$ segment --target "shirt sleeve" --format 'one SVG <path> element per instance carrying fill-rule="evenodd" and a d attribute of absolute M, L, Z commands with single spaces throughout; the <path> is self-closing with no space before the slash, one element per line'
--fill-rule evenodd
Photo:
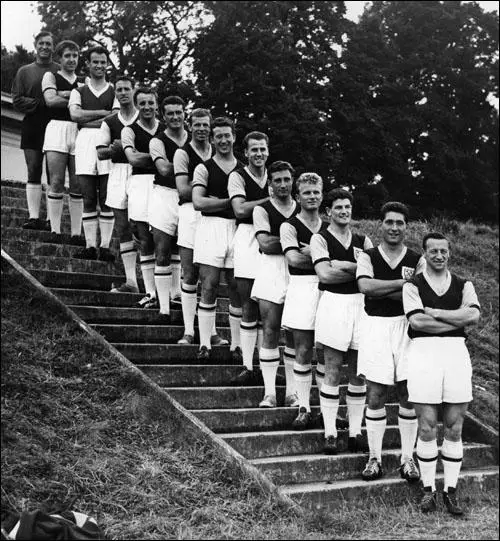
<path fill-rule="evenodd" d="M 189 157 L 186 151 L 182 149 L 176 149 L 173 160 L 174 172 L 176 177 L 182 175 L 189 175 Z"/>
<path fill-rule="evenodd" d="M 356 279 L 363 278 L 374 278 L 374 271 L 370 256 L 365 252 L 359 254 L 357 261 L 356 275 Z"/>
<path fill-rule="evenodd" d="M 121 134 L 121 138 L 123 150 L 127 148 L 131 148 L 135 149 L 135 134 L 133 130 L 129 127 L 127 126 L 123 128 L 122 129 Z"/>
<path fill-rule="evenodd" d="M 107 122 L 103 121 L 100 127 L 97 135 L 96 144 L 96 148 L 108 147 L 111 143 L 111 132 L 109 126 Z"/>
<path fill-rule="evenodd" d="M 471 281 L 467 281 L 464 285 L 462 295 L 462 302 L 461 307 L 474 307 L 480 310 L 480 306 L 478 298 L 474 287 Z"/>
<path fill-rule="evenodd" d="M 246 199 L 246 191 L 244 179 L 242 177 L 238 172 L 234 171 L 230 173 L 228 181 L 228 193 L 231 200 L 236 197 L 241 197 Z"/>
<path fill-rule="evenodd" d="M 41 84 L 42 92 L 43 93 L 49 89 L 57 90 L 56 82 L 54 74 L 49 71 L 44 74 Z"/>
<path fill-rule="evenodd" d="M 363 249 L 366 250 L 373 248 L 373 244 L 371 240 L 368 236 L 365 236 L 364 244 Z"/>
<path fill-rule="evenodd" d="M 295 250 L 299 251 L 300 249 L 299 243 L 297 237 L 297 231 L 295 227 L 287 222 L 283 222 L 280 227 L 280 242 L 282 247 L 283 253 L 285 253 L 290 250 Z"/>
<path fill-rule="evenodd" d="M 270 234 L 271 230 L 268 213 L 262 206 L 258 205 L 253 208 L 253 221 L 255 233 L 255 237 L 256 236 L 261 233 L 266 233 Z"/>
<path fill-rule="evenodd" d="M 115 95 L 114 100 L 112 106 L 112 110 L 115 109 L 120 109 L 120 104 L 116 96 Z"/>
<path fill-rule="evenodd" d="M 82 103 L 81 100 L 81 96 L 80 92 L 76 89 L 72 89 L 69 100 L 68 107 L 75 105 L 81 107 Z"/>
<path fill-rule="evenodd" d="M 311 238 L 310 244 L 311 258 L 314 265 L 321 262 L 326 261 L 330 262 L 331 260 L 329 252 L 327 243 L 323 236 L 318 234 L 313 234 Z"/>
<path fill-rule="evenodd" d="M 402 292 L 404 312 L 405 312 L 407 318 L 409 318 L 413 315 L 417 313 L 424 313 L 424 307 L 421 299 L 419 293 L 418 288 L 413 282 L 408 282 L 404 284 Z"/>
<path fill-rule="evenodd" d="M 421 258 L 419 260 L 415 269 L 415 275 L 419 274 L 425 271 L 426 269 L 426 261 L 424 257 L 422 255 Z"/>
<path fill-rule="evenodd" d="M 208 171 L 204 164 L 199 164 L 195 169 L 193 175 L 192 187 L 199 186 L 206 188 L 208 187 Z"/>
<path fill-rule="evenodd" d="M 169 161 L 166 156 L 166 152 L 164 144 L 161 140 L 154 136 L 149 143 L 149 152 L 154 163 L 158 159 L 163 159 Z"/>

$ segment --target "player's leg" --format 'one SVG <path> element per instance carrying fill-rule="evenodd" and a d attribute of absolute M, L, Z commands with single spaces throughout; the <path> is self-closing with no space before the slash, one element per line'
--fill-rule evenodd
<path fill-rule="evenodd" d="M 424 404 L 415 402 L 414 407 L 417 415 L 419 436 L 417 442 L 417 455 L 424 492 L 420 505 L 421 512 L 431 512 L 437 510 L 437 499 L 435 482 L 438 457 L 437 432 L 438 416 L 437 404 Z"/>
<path fill-rule="evenodd" d="M 69 154 L 67 167 L 69 179 L 69 209 L 71 224 L 71 242 L 75 244 L 81 244 L 82 223 L 83 209 L 83 198 L 78 177 L 75 172 L 75 158 L 74 154 Z"/>
<path fill-rule="evenodd" d="M 83 215 L 82 220 L 86 244 L 86 248 L 75 254 L 75 258 L 88 259 L 97 259 L 97 234 L 98 222 L 97 211 L 98 191 L 97 187 L 98 179 L 96 175 L 77 175 L 83 198 Z"/>
<path fill-rule="evenodd" d="M 137 251 L 130 227 L 127 207 L 124 209 L 112 208 L 115 220 L 115 231 L 120 243 L 120 254 L 124 267 L 126 279 L 125 283 L 114 287 L 110 292 L 122 292 L 139 293 L 136 268 L 137 262 Z"/>
<path fill-rule="evenodd" d="M 172 283 L 171 296 L 172 302 L 181 303 L 181 297 L 182 287 L 181 283 L 182 279 L 181 262 L 179 248 L 175 239 L 172 246 L 171 260 L 172 274 Z"/>
<path fill-rule="evenodd" d="M 464 419 L 468 407 L 468 403 L 443 403 L 443 415 L 444 435 L 443 444 L 441 450 L 441 456 L 444 472 L 444 482 L 443 501 L 449 513 L 456 515 L 462 515 L 464 511 L 458 503 L 456 496 L 456 487 L 458 480 L 463 458 L 463 453 L 462 432 Z"/>
<path fill-rule="evenodd" d="M 314 340 L 314 331 L 293 329 L 293 338 L 295 353 L 294 371 L 295 383 L 299 404 L 299 414 L 292 424 L 292 428 L 296 430 L 306 430 L 311 424 L 312 419 L 311 415 L 310 396 L 312 384 L 312 363 Z"/>
<path fill-rule="evenodd" d="M 193 264 L 193 249 L 182 246 L 179 246 L 179 252 L 181 260 L 182 272 L 183 277 L 182 282 L 181 298 L 184 327 L 184 337 L 177 343 L 190 344 L 194 343 L 194 322 L 196 313 L 197 299 L 197 286 L 199 275 L 198 267 Z"/>
<path fill-rule="evenodd" d="M 156 255 L 156 263 L 154 275 L 155 282 L 160 308 L 160 315 L 170 316 L 170 301 L 172 285 L 171 253 L 173 241 L 173 237 L 161 230 L 151 226 L 151 231 L 153 236 Z"/>
<path fill-rule="evenodd" d="M 43 230 L 47 229 L 46 224 L 39 219 L 42 193 L 42 186 L 41 181 L 43 162 L 43 154 L 41 148 L 38 150 L 30 148 L 24 148 L 24 153 L 28 176 L 26 188 L 26 192 L 29 217 L 28 221 L 23 224 L 23 229 L 34 229 Z"/>
<path fill-rule="evenodd" d="M 209 361 L 210 356 L 212 331 L 215 323 L 216 311 L 216 303 L 217 295 L 220 279 L 221 268 L 215 266 L 204 264 L 199 264 L 199 270 L 201 285 L 201 296 L 198 308 L 198 319 L 200 339 L 200 349 L 198 355 L 198 361 L 203 362 Z"/>
<path fill-rule="evenodd" d="M 225 278 L 228 290 L 229 304 L 229 321 L 231 333 L 231 341 L 230 345 L 231 357 L 236 364 L 241 364 L 243 360 L 241 352 L 241 346 L 240 329 L 242 317 L 242 313 L 241 300 L 234 274 L 233 267 L 229 268 L 225 268 L 224 271 Z"/>
<path fill-rule="evenodd" d="M 50 186 L 48 189 L 48 196 L 47 201 L 48 205 L 47 212 L 51 226 L 51 231 L 57 235 L 61 235 L 61 221 L 63 209 L 63 201 L 65 178 L 69 155 L 66 153 L 46 150 L 46 157 L 47 165 L 51 181 Z"/>
<path fill-rule="evenodd" d="M 382 464 L 382 447 L 387 421 L 385 404 L 387 400 L 387 385 L 372 381 L 368 379 L 367 384 L 367 405 L 365 419 L 369 452 L 369 459 L 362 473 L 362 478 L 368 481 L 376 479 L 383 475 Z"/>
<path fill-rule="evenodd" d="M 349 431 L 348 450 L 355 452 L 362 449 L 361 438 L 361 427 L 366 400 L 366 382 L 363 376 L 358 375 L 358 349 L 348 349 L 346 356 L 348 371 L 348 386 L 346 396 L 346 401 L 349 423 Z"/>
<path fill-rule="evenodd" d="M 278 304 L 267 300 L 259 299 L 259 308 L 263 324 L 263 343 L 259 353 L 260 368 L 263 376 L 265 390 L 263 400 L 259 403 L 259 407 L 268 408 L 276 407 L 276 377 L 280 361 L 279 342 L 283 304 Z"/>
<path fill-rule="evenodd" d="M 417 418 L 414 407 L 408 400 L 407 380 L 396 382 L 396 388 L 399 404 L 398 419 L 398 423 L 401 441 L 401 462 L 400 471 L 401 477 L 405 479 L 409 482 L 416 482 L 421 478 L 417 467 L 413 459 L 413 454 L 417 436 L 418 426 Z"/>
<path fill-rule="evenodd" d="M 143 277 L 145 292 L 145 297 L 139 301 L 138 306 L 146 308 L 158 308 L 154 276 L 155 262 L 155 250 L 154 241 L 147 222 L 129 219 L 132 233 L 137 240 L 139 247 L 141 272 Z"/>
<path fill-rule="evenodd" d="M 99 217 L 99 225 L 101 239 L 98 258 L 102 261 L 115 262 L 115 255 L 110 251 L 110 244 L 114 227 L 114 215 L 112 210 L 106 203 L 107 196 L 108 174 L 101 174 L 97 176 L 100 212 Z"/>

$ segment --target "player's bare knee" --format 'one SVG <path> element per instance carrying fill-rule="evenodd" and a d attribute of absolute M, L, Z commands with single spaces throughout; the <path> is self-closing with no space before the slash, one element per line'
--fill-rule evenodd
<path fill-rule="evenodd" d="M 369 408 L 374 410 L 379 409 L 385 406 L 387 398 L 387 390 L 385 385 L 378 384 L 374 382 L 367 381 L 367 403 Z"/>

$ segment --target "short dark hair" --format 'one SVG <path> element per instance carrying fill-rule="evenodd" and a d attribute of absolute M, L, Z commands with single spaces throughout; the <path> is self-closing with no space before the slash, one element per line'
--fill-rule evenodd
<path fill-rule="evenodd" d="M 269 166 L 268 171 L 268 182 L 272 182 L 272 174 L 276 172 L 287 170 L 291 173 L 293 179 L 295 173 L 294 169 L 290 163 L 285 161 L 275 161 Z"/>
<path fill-rule="evenodd" d="M 37 42 L 43 37 L 50 37 L 54 43 L 54 36 L 52 32 L 43 30 L 45 31 L 40 31 L 34 38 L 34 44 L 36 45 Z"/>
<path fill-rule="evenodd" d="M 248 143 L 250 139 L 259 140 L 265 140 L 267 145 L 268 143 L 269 145 L 269 138 L 265 133 L 257 131 L 252 131 L 245 136 L 243 140 L 244 147 L 246 148 L 248 147 Z"/>
<path fill-rule="evenodd" d="M 392 201 L 386 203 L 381 207 L 380 211 L 380 215 L 382 222 L 385 218 L 388 212 L 394 212 L 399 213 L 403 215 L 407 224 L 409 220 L 409 210 L 407 206 L 400 202 Z"/>
<path fill-rule="evenodd" d="M 353 195 L 345 189 L 339 188 L 335 188 L 329 191 L 328 191 L 324 198 L 324 203 L 325 208 L 331 208 L 334 201 L 341 199 L 348 199 L 352 205 L 354 201 Z"/>
<path fill-rule="evenodd" d="M 235 134 L 235 126 L 233 120 L 232 120 L 228 117 L 218 117 L 213 120 L 213 121 L 211 125 L 211 134 L 213 134 L 214 129 L 218 127 L 230 127 L 233 134 Z"/>
<path fill-rule="evenodd" d="M 208 117 L 211 125 L 212 121 L 212 116 L 209 110 L 204 108 L 195 108 L 191 113 L 189 117 L 189 120 L 191 124 L 194 118 Z"/>
<path fill-rule="evenodd" d="M 115 84 L 119 82 L 120 81 L 126 81 L 130 83 L 133 89 L 135 85 L 135 82 L 131 77 L 127 75 L 121 74 L 122 75 L 118 75 L 115 79 Z"/>
<path fill-rule="evenodd" d="M 157 102 L 157 95 L 154 89 L 150 87 L 141 86 L 136 89 L 133 96 L 133 101 L 134 105 L 137 105 L 137 96 L 141 93 L 143 94 L 154 95 L 154 96 Z"/>
<path fill-rule="evenodd" d="M 422 246 L 424 251 L 426 250 L 426 245 L 428 240 L 431 239 L 442 240 L 446 240 L 449 245 L 449 240 L 442 233 L 436 232 L 431 232 L 427 234 L 423 238 L 422 242 Z"/>
<path fill-rule="evenodd" d="M 109 60 L 109 53 L 107 49 L 101 46 L 97 46 L 89 49 L 86 54 L 87 61 L 91 62 L 90 61 L 92 53 L 93 54 L 105 54 L 107 59 Z"/>
<path fill-rule="evenodd" d="M 161 106 L 161 110 L 163 111 L 166 105 L 181 105 L 184 110 L 186 105 L 183 99 L 179 96 L 170 95 L 170 96 L 165 97 L 162 101 Z"/>
<path fill-rule="evenodd" d="M 55 49 L 55 55 L 59 57 L 61 57 L 63 53 L 66 49 L 80 53 L 80 48 L 76 42 L 69 40 L 64 40 L 60 42 L 59 42 Z"/>

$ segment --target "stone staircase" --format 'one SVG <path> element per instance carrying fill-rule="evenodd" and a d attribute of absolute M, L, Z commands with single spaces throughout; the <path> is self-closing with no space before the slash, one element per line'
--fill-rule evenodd
<path fill-rule="evenodd" d="M 359 500 L 380 496 L 388 497 L 394 501 L 403 501 L 414 494 L 417 488 L 411 487 L 398 476 L 400 435 L 397 428 L 397 404 L 392 393 L 388 407 L 388 425 L 385 437 L 383 462 L 386 474 L 382 479 L 368 484 L 359 478 L 368 455 L 347 453 L 347 430 L 339 431 L 339 454 L 335 456 L 322 455 L 323 431 L 317 428 L 297 433 L 289 428 L 298 410 L 282 407 L 266 411 L 256 407 L 263 394 L 263 387 L 230 387 L 227 382 L 242 369 L 231 363 L 228 347 L 214 347 L 211 364 L 196 365 L 197 345 L 180 345 L 176 343 L 183 333 L 181 308 L 172 311 L 172 325 L 162 325 L 156 311 L 133 308 L 142 295 L 108 293 L 112 283 L 124 281 L 121 261 L 112 264 L 72 259 L 70 255 L 80 248 L 66 244 L 69 238 L 69 218 L 66 204 L 62 222 L 63 239 L 61 244 L 51 244 L 49 232 L 23 231 L 20 226 L 27 218 L 24 184 L 2 181 L 2 211 L 1 215 L 2 247 L 6 252 L 121 352 L 251 463 L 269 477 L 284 493 L 306 506 L 325 510 L 333 508 L 340 499 Z M 469 436 L 466 430 L 464 437 L 464 457 L 461 486 L 474 486 L 483 489 L 498 485 L 498 450 L 488 439 Z M 217 328 L 222 337 L 229 338 L 228 303 L 224 285 L 220 291 L 217 309 Z M 318 389 L 313 385 L 312 396 L 313 412 L 319 412 Z M 341 385 L 341 404 L 345 404 L 346 372 L 344 367 Z M 284 401 L 284 386 L 278 386 L 278 404 Z M 111 247 L 118 253 L 118 244 L 115 238 Z M 340 415 L 346 417 L 345 406 L 340 405 Z M 283 383 L 283 366 L 279 371 Z M 259 362 L 255 354 L 254 363 Z"/>

